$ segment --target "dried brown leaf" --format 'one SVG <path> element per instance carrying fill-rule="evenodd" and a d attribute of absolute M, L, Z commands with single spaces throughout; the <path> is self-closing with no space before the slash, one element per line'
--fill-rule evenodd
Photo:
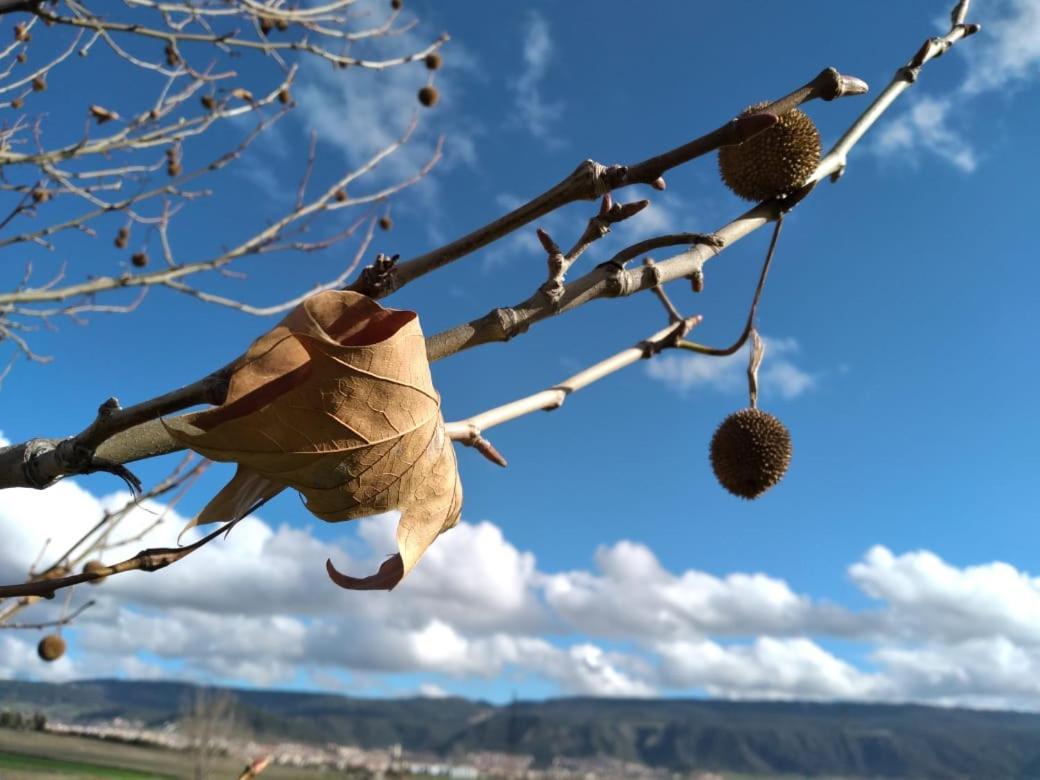
<path fill-rule="evenodd" d="M 203 523 L 240 519 L 287 486 L 299 490 L 310 512 L 327 521 L 350 520 L 394 509 L 401 511 L 397 532 L 398 552 L 384 563 L 377 574 L 362 579 L 342 575 L 328 562 L 329 574 L 338 585 L 354 589 L 391 589 L 409 572 L 432 541 L 459 520 L 462 494 L 453 447 L 444 430 L 439 397 L 433 387 L 422 332 L 415 312 L 386 309 L 359 293 L 331 291 L 313 296 L 291 312 L 280 324 L 255 341 L 234 367 L 226 400 L 221 406 L 166 423 L 173 438 L 210 459 L 239 463 L 235 477 L 213 498 L 194 522 Z"/>

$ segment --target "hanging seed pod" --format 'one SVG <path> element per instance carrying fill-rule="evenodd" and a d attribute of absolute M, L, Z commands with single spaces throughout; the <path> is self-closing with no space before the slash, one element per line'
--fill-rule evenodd
<path fill-rule="evenodd" d="M 439 92 L 432 86 L 427 85 L 422 87 L 418 92 L 418 99 L 421 104 L 426 107 L 433 107 L 439 100 Z"/>
<path fill-rule="evenodd" d="M 715 432 L 710 444 L 710 457 L 712 468 L 720 484 L 734 495 L 747 499 L 755 499 L 780 482 L 789 467 L 792 453 L 791 439 L 788 430 L 779 419 L 756 408 L 745 408 L 727 417 Z"/>
<path fill-rule="evenodd" d="M 41 639 L 38 645 L 37 650 L 40 659 L 47 662 L 53 662 L 63 656 L 66 650 L 66 642 L 59 634 L 51 634 Z"/>

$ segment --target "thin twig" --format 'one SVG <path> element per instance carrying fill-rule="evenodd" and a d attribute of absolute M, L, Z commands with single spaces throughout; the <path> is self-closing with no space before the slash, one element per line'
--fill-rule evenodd
<path fill-rule="evenodd" d="M 571 394 L 620 370 L 642 359 L 650 358 L 665 349 L 674 347 L 679 340 L 702 321 L 700 316 L 693 316 L 672 324 L 635 345 L 589 367 L 550 388 L 459 421 L 447 423 L 445 429 L 448 437 L 465 445 L 475 447 L 486 457 L 499 465 L 506 465 L 504 460 L 483 436 L 487 429 L 537 411 L 550 411 L 560 408 Z"/>

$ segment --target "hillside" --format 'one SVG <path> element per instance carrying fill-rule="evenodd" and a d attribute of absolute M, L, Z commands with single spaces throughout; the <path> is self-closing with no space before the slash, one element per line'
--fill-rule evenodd
<path fill-rule="evenodd" d="M 382 747 L 400 743 L 408 750 L 455 754 L 483 750 L 531 754 L 543 765 L 556 756 L 586 757 L 600 755 L 680 770 L 703 769 L 748 773 L 910 778 L 1040 778 L 1040 715 L 902 705 L 730 702 L 698 700 L 613 700 L 572 698 L 498 706 L 459 699 L 358 699 L 332 695 L 232 689 L 241 719 L 261 738 Z M 0 709 L 38 710 L 61 720 L 85 722 L 120 717 L 155 725 L 177 718 L 191 700 L 194 688 L 182 683 L 102 680 L 61 684 L 0 681 Z"/>

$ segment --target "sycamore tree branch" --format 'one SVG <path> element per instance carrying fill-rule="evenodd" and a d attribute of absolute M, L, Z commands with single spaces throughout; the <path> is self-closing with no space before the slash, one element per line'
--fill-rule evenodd
<path fill-rule="evenodd" d="M 642 359 L 649 359 L 666 349 L 673 348 L 701 321 L 701 316 L 694 316 L 670 324 L 634 346 L 618 353 L 545 390 L 460 421 L 446 424 L 445 431 L 450 438 L 475 449 L 493 462 L 505 467 L 506 461 L 482 435 L 486 429 L 540 410 L 553 410 L 561 407 L 569 395 Z M 99 565 L 83 573 L 65 576 L 65 570 L 49 572 L 51 576 L 42 577 L 18 584 L 0 586 L 0 598 L 19 597 L 16 607 L 44 598 L 51 598 L 57 591 L 80 583 L 99 581 L 114 575 L 133 570 L 155 571 L 177 562 L 193 552 L 231 530 L 238 521 L 234 519 L 189 546 L 174 548 L 152 548 L 143 550 L 123 561 L 109 566 Z"/>
<path fill-rule="evenodd" d="M 666 172 L 723 146 L 740 143 L 775 125 L 779 115 L 812 99 L 832 100 L 843 96 L 861 94 L 867 91 L 867 85 L 859 79 L 843 75 L 833 68 L 827 68 L 805 85 L 748 116 L 739 117 L 692 141 L 636 164 L 605 166 L 592 160 L 585 160 L 568 176 L 556 185 L 513 211 L 451 243 L 420 256 L 383 269 L 368 268 L 349 289 L 375 297 L 382 297 L 418 278 L 438 269 L 491 243 L 535 220 L 572 202 L 599 198 L 618 188 L 635 184 L 646 184 L 660 190 L 665 188 L 663 176 Z"/>
<path fill-rule="evenodd" d="M 560 408 L 570 395 L 640 360 L 652 357 L 665 349 L 676 347 L 681 339 L 703 319 L 699 315 L 680 320 L 657 332 L 635 345 L 591 366 L 547 389 L 459 421 L 447 423 L 445 429 L 449 438 L 476 449 L 493 462 L 505 467 L 506 461 L 483 436 L 484 431 L 490 428 L 537 411 L 550 411 Z"/>
<path fill-rule="evenodd" d="M 650 239 L 634 244 L 567 286 L 555 301 L 540 291 L 517 306 L 494 309 L 483 317 L 427 338 L 427 354 L 433 362 L 482 344 L 509 340 L 538 322 L 601 298 L 626 296 L 683 278 L 703 279 L 703 265 L 727 247 L 777 218 L 808 194 L 822 178 L 844 169 L 848 153 L 899 95 L 912 84 L 924 65 L 979 29 L 978 25 L 964 23 L 968 3 L 961 0 L 954 11 L 951 31 L 939 38 L 930 38 L 895 76 L 892 82 L 829 151 L 801 191 L 788 199 L 764 201 L 711 234 L 683 233 Z M 617 187 L 635 183 L 654 183 L 667 170 L 727 143 L 736 143 L 775 123 L 776 115 L 811 98 L 863 93 L 866 85 L 829 69 L 804 87 L 746 119 L 754 121 L 735 120 L 699 139 L 631 167 L 606 167 L 590 161 L 563 182 L 514 212 L 434 252 L 398 265 L 386 259 L 366 271 L 352 288 L 378 297 L 475 250 L 568 202 L 599 197 Z M 122 464 L 179 450 L 157 418 L 200 403 L 221 403 L 229 372 L 227 366 L 199 382 L 115 414 L 107 425 L 97 422 L 78 436 L 63 440 L 35 439 L 0 450 L 0 486 L 44 487 L 64 475 L 104 470 L 107 464 Z M 690 248 L 658 263 L 628 270 L 624 264 L 650 249 L 685 245 Z M 83 449 L 85 443 L 95 444 L 95 449 Z M 105 436 L 97 436 L 99 424 Z"/>

